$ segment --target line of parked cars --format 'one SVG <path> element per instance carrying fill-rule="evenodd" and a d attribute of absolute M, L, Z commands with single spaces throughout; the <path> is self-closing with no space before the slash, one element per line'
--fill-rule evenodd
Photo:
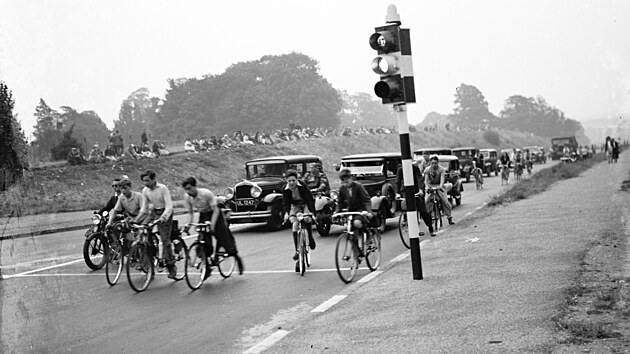
<path fill-rule="evenodd" d="M 282 191 L 286 183 L 285 178 L 287 169 L 295 169 L 302 178 L 315 166 L 324 166 L 323 162 L 318 155 L 287 155 L 267 157 L 251 160 L 245 163 L 245 179 L 226 189 L 224 193 L 218 196 L 220 207 L 231 210 L 229 217 L 231 223 L 265 223 L 270 230 L 279 230 L 283 228 L 283 200 Z M 372 209 L 377 217 L 380 230 L 384 232 L 386 219 L 397 216 L 401 209 L 401 202 L 396 193 L 396 173 L 403 160 L 400 152 L 358 154 L 344 156 L 338 164 L 334 164 L 336 170 L 346 168 L 350 170 L 356 182 L 361 183 L 372 198 Z M 487 176 L 499 174 L 499 152 L 495 149 L 479 149 L 475 147 L 463 147 L 455 148 L 435 147 L 414 150 L 413 160 L 421 159 L 425 152 L 438 156 L 439 164 L 446 169 L 447 194 L 452 205 L 460 205 L 462 201 L 463 181 L 470 182 L 473 162 L 480 154 L 484 157 L 483 171 Z M 324 193 L 320 190 L 313 189 L 316 210 L 317 230 L 323 236 L 329 233 L 336 204 L 337 192 L 333 190 Z M 538 147 L 524 147 L 532 152 L 537 151 Z M 510 149 L 502 151 L 514 152 Z"/>

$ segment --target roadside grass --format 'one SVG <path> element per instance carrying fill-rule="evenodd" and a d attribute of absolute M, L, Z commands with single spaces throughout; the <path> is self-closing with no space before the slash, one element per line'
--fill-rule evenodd
<path fill-rule="evenodd" d="M 492 197 L 488 202 L 488 206 L 492 206 L 505 205 L 543 192 L 549 188 L 555 182 L 576 177 L 596 164 L 605 160 L 605 154 L 596 154 L 592 158 L 579 161 L 572 163 L 560 163 L 550 168 L 546 168 L 528 178 L 517 182 L 511 187 L 507 189 L 502 193 Z M 544 165 L 535 165 L 535 167 L 541 166 L 544 167 Z"/>
<path fill-rule="evenodd" d="M 249 160 L 268 156 L 294 154 L 313 154 L 321 157 L 333 188 L 338 188 L 340 184 L 333 167 L 344 155 L 373 152 L 400 151 L 399 135 L 395 133 L 387 135 L 370 135 L 343 137 L 331 137 L 282 143 L 264 146 L 253 146 L 228 150 L 178 154 L 149 160 L 135 160 L 95 165 L 73 166 L 56 164 L 48 167 L 33 169 L 26 172 L 22 182 L 11 187 L 8 191 L 0 192 L 0 217 L 17 217 L 24 215 L 100 209 L 112 193 L 111 183 L 114 178 L 126 175 L 132 180 L 134 190 L 141 190 L 140 172 L 149 169 L 156 171 L 159 181 L 169 188 L 176 205 L 184 198 L 184 191 L 180 186 L 181 181 L 188 176 L 196 176 L 200 185 L 220 194 L 229 186 L 233 185 L 244 177 L 244 163 Z M 487 148 L 488 144 L 483 137 L 484 131 L 451 131 L 440 130 L 433 132 L 415 132 L 410 134 L 412 150 L 424 147 L 441 146 L 464 146 L 475 145 L 481 148 Z M 531 145 L 548 145 L 548 139 L 512 131 L 496 131 L 506 145 L 497 148 L 507 148 Z"/>

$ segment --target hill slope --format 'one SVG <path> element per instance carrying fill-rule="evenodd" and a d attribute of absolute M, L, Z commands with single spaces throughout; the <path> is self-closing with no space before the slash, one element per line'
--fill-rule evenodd
<path fill-rule="evenodd" d="M 271 146 L 254 146 L 223 151 L 213 151 L 198 154 L 190 153 L 170 156 L 150 160 L 130 161 L 117 164 L 106 164 L 82 166 L 59 166 L 29 171 L 21 185 L 15 186 L 0 196 L 0 216 L 9 216 L 70 211 L 98 209 L 103 206 L 111 193 L 111 180 L 124 174 L 131 178 L 135 190 L 141 190 L 140 172 L 149 169 L 156 170 L 158 181 L 168 186 L 171 191 L 174 200 L 181 200 L 185 194 L 180 184 L 184 177 L 195 176 L 201 186 L 210 188 L 216 193 L 223 193 L 224 189 L 244 177 L 244 163 L 251 159 L 268 156 L 294 154 L 316 154 L 324 160 L 324 167 L 334 187 L 339 185 L 333 166 L 345 155 L 371 152 L 400 151 L 399 139 L 397 134 L 390 135 L 368 135 L 344 137 L 331 137 L 293 142 L 285 142 Z M 534 145 L 549 146 L 548 139 L 517 132 L 499 131 L 501 138 L 501 146 L 492 145 L 484 140 L 482 131 L 459 132 L 439 130 L 435 132 L 417 132 L 411 134 L 412 149 L 434 146 L 476 146 L 480 148 L 507 148 Z"/>

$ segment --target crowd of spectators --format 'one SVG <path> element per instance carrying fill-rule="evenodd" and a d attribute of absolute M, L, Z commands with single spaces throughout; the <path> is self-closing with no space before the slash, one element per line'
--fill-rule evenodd
<path fill-rule="evenodd" d="M 184 150 L 190 152 L 198 152 L 210 150 L 218 150 L 257 145 L 271 145 L 283 142 L 314 139 L 333 136 L 345 136 L 387 134 L 392 134 L 397 132 L 393 129 L 384 127 L 352 129 L 353 128 L 337 129 L 315 128 L 302 128 L 298 125 L 291 125 L 287 128 L 270 131 L 259 131 L 253 134 L 240 131 L 236 131 L 230 135 L 226 134 L 222 136 L 203 136 L 193 139 L 186 139 L 184 143 Z"/>

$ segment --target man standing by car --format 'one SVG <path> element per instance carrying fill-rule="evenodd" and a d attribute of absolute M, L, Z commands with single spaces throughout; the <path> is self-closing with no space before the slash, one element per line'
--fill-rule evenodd
<path fill-rule="evenodd" d="M 428 228 L 431 236 L 436 236 L 436 233 L 432 226 L 431 217 L 427 211 L 424 199 L 424 182 L 420 168 L 418 166 L 418 161 L 414 161 L 412 165 L 414 185 L 414 192 L 416 204 L 416 208 L 425 224 Z M 403 179 L 402 164 L 398 169 L 396 183 L 399 195 L 403 196 L 405 187 Z M 424 232 L 420 231 L 418 236 L 424 236 Z"/>
<path fill-rule="evenodd" d="M 419 163 L 418 166 L 420 173 L 421 171 L 420 177 L 423 177 L 423 175 L 422 175 L 426 169 L 426 168 L 430 166 L 429 155 L 430 154 L 426 151 L 424 151 L 422 155 L 422 159 Z"/>
<path fill-rule="evenodd" d="M 141 174 L 141 179 L 145 186 L 142 191 L 142 206 L 140 212 L 133 222 L 145 221 L 147 224 L 157 220 L 159 235 L 163 243 L 163 253 L 169 273 L 168 278 L 173 279 L 176 275 L 177 271 L 173 260 L 173 256 L 171 248 L 171 240 L 173 205 L 168 188 L 164 184 L 156 183 L 156 173 L 150 169 Z M 144 218 L 148 215 L 148 218 Z"/>
<path fill-rule="evenodd" d="M 451 212 L 451 205 L 447 198 L 444 190 L 445 176 L 446 170 L 439 165 L 439 158 L 434 154 L 430 159 L 431 166 L 424 171 L 425 183 L 426 188 L 436 187 L 438 195 L 442 204 L 443 209 L 450 225 L 454 224 Z M 428 192 L 425 197 L 425 203 L 428 209 L 431 210 L 433 206 L 430 201 Z"/>

